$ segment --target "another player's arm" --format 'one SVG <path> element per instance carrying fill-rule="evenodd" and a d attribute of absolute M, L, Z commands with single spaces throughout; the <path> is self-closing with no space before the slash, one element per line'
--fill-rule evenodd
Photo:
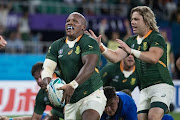
<path fill-rule="evenodd" d="M 101 45 L 100 48 L 102 55 L 107 58 L 110 62 L 115 63 L 116 63 L 127 57 L 128 54 L 123 50 L 120 48 L 116 49 L 115 51 L 105 47 L 105 46 Z M 103 49 L 105 48 L 106 50 Z"/>
<path fill-rule="evenodd" d="M 144 52 L 133 49 L 130 48 L 126 43 L 121 40 L 117 39 L 116 41 L 119 43 L 121 48 L 129 54 L 132 54 L 137 58 L 141 60 L 149 63 L 156 64 L 159 60 L 163 54 L 164 52 L 162 48 L 158 47 L 152 47 L 148 50 L 150 51 L 146 51 Z"/>
<path fill-rule="evenodd" d="M 109 49 L 105 46 L 102 44 L 101 39 L 101 35 L 100 35 L 97 37 L 92 30 L 87 31 L 85 32 L 90 35 L 95 39 L 96 39 L 97 43 L 98 42 L 101 52 L 103 55 L 105 57 L 110 61 L 113 63 L 119 62 L 120 61 L 128 56 L 128 55 L 124 50 L 119 48 L 114 51 L 114 50 Z"/>

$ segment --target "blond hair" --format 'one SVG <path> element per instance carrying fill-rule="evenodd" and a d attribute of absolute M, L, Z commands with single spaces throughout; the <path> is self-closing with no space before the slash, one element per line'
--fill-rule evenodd
<path fill-rule="evenodd" d="M 149 7 L 145 6 L 138 6 L 136 7 L 131 10 L 131 16 L 132 18 L 132 14 L 135 12 L 137 12 L 142 16 L 145 23 L 151 30 L 159 32 L 159 31 L 155 17 L 155 16 L 153 12 Z"/>

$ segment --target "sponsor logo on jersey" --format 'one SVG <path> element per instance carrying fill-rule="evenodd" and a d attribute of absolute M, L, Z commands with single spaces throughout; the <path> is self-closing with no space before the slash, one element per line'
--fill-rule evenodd
<path fill-rule="evenodd" d="M 143 49 L 144 51 L 147 50 L 148 46 L 147 47 L 147 42 L 143 42 Z"/>
<path fill-rule="evenodd" d="M 88 92 L 89 91 L 84 91 L 83 93 L 85 96 Z"/>
<path fill-rule="evenodd" d="M 50 53 L 51 45 L 48 50 L 48 53 Z"/>
<path fill-rule="evenodd" d="M 159 43 L 157 42 L 155 42 L 155 45 L 159 45 Z"/>
<path fill-rule="evenodd" d="M 118 82 L 119 76 L 117 74 L 112 80 L 112 81 L 117 82 Z"/>
<path fill-rule="evenodd" d="M 89 45 L 88 44 L 89 49 L 93 49 L 93 46 Z"/>
<path fill-rule="evenodd" d="M 134 85 L 136 81 L 136 78 L 131 78 L 131 83 L 130 81 L 131 85 Z"/>
<path fill-rule="evenodd" d="M 79 52 L 81 51 L 79 46 L 77 46 L 76 49 L 75 53 L 77 54 L 81 53 Z"/>
<path fill-rule="evenodd" d="M 127 80 L 127 79 L 125 79 L 121 81 L 123 82 L 121 83 L 125 83 Z"/>
<path fill-rule="evenodd" d="M 62 55 L 63 53 L 63 49 L 60 49 L 58 52 L 59 56 L 58 54 L 58 58 L 60 58 L 64 55 Z"/>
<path fill-rule="evenodd" d="M 167 94 L 163 94 L 162 96 L 161 94 L 161 97 L 165 97 L 166 95 Z"/>
<path fill-rule="evenodd" d="M 68 53 L 69 56 L 73 51 L 73 49 L 71 49 Z"/>

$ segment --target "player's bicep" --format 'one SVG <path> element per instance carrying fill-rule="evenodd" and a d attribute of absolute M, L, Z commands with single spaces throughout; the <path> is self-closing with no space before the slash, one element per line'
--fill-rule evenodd
<path fill-rule="evenodd" d="M 158 47 L 151 47 L 149 50 L 149 52 L 152 52 L 156 58 L 156 59 L 160 59 L 164 52 L 162 48 Z"/>
<path fill-rule="evenodd" d="M 82 59 L 83 64 L 86 64 L 90 66 L 94 66 L 95 67 L 97 63 L 98 59 L 98 55 L 96 54 L 86 54 L 88 55 L 84 55 L 82 58 Z"/>

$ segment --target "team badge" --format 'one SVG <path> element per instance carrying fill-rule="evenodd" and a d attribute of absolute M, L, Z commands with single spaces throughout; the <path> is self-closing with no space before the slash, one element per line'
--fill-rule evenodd
<path fill-rule="evenodd" d="M 63 49 L 60 49 L 58 52 L 59 56 L 58 54 L 58 58 L 60 58 L 64 55 L 62 55 L 63 53 Z"/>
<path fill-rule="evenodd" d="M 131 85 L 134 85 L 136 81 L 136 78 L 131 78 L 131 83 L 130 81 Z"/>
<path fill-rule="evenodd" d="M 148 46 L 147 47 L 147 42 L 143 42 L 143 49 L 144 51 L 147 50 Z"/>
<path fill-rule="evenodd" d="M 77 46 L 76 49 L 75 53 L 77 54 L 81 53 L 79 52 L 81 51 L 79 46 Z"/>

